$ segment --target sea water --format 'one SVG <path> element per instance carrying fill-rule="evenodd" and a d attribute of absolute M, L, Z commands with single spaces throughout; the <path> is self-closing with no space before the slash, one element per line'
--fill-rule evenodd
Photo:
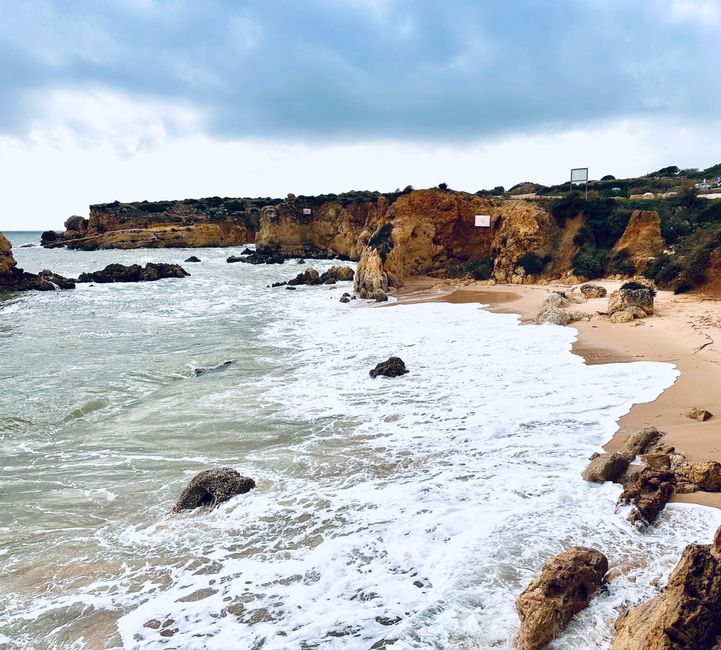
<path fill-rule="evenodd" d="M 432 303 L 392 306 L 338 299 L 351 283 L 288 290 L 267 286 L 308 268 L 293 261 L 269 267 L 224 262 L 241 249 L 154 250 L 81 252 L 18 247 L 39 238 L 33 234 L 11 234 L 19 266 L 34 272 L 47 268 L 71 277 L 112 263 L 179 262 L 192 276 L 142 284 L 80 285 L 73 291 L 17 294 L 0 298 L 0 648 L 292 648 L 510 648 L 519 624 L 513 601 L 551 556 L 574 544 L 598 548 L 609 557 L 611 580 L 551 648 L 609 648 L 615 619 L 622 610 L 658 593 L 686 543 L 710 541 L 721 513 L 700 507 L 673 505 L 642 535 L 615 508 L 619 485 L 586 483 L 579 476 L 590 454 L 604 444 L 633 403 L 653 401 L 678 373 L 669 363 L 589 365 L 570 351 L 576 330 L 552 326 L 522 326 L 516 316 L 492 314 L 479 305 Z M 195 472 L 227 465 L 256 480 L 257 488 L 210 511 L 171 513 L 175 500 Z M 411 372 L 400 378 L 370 378 L 368 370 L 391 355 L 401 356 Z M 321 273 L 335 262 L 311 261 Z M 183 263 L 191 253 L 201 258 L 201 264 Z M 196 376 L 195 368 L 221 368 Z"/>

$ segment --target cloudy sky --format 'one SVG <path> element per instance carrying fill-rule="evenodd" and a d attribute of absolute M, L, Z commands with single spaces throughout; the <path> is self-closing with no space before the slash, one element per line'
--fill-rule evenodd
<path fill-rule="evenodd" d="M 58 228 L 70 213 L 86 215 L 89 203 L 211 196 L 260 196 L 429 186 L 442 182 L 470 191 L 529 180 L 548 183 L 564 181 L 571 166 L 589 166 L 591 177 L 636 175 L 667 165 L 706 167 L 721 161 L 721 0 L 224 0 L 0 0 L 0 230 Z"/>

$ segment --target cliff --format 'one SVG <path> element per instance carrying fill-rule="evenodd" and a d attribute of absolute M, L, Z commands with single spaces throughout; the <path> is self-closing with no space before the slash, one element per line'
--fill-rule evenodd
<path fill-rule="evenodd" d="M 650 262 L 657 258 L 663 253 L 665 246 L 660 227 L 661 223 L 658 211 L 634 210 L 631 215 L 629 222 L 621 237 L 613 249 L 614 253 L 624 253 L 629 263 L 633 265 L 637 272 L 643 272 Z"/>
<path fill-rule="evenodd" d="M 274 199 L 233 199 L 214 197 L 209 199 L 156 202 L 91 204 L 89 220 L 75 215 L 65 222 L 65 230 L 61 235 L 50 231 L 43 233 L 42 245 L 49 248 L 61 246 L 79 250 L 181 247 L 217 247 L 243 245 L 254 241 L 260 215 L 260 207 L 272 203 Z"/>

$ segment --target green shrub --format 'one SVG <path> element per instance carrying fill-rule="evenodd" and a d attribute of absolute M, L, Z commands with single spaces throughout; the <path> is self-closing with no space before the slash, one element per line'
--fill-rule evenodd
<path fill-rule="evenodd" d="M 607 263 L 607 273 L 611 274 L 630 275 L 635 274 L 636 269 L 628 260 L 629 254 L 628 250 L 623 249 L 615 253 L 610 254 Z"/>
<path fill-rule="evenodd" d="M 369 246 L 376 249 L 384 262 L 394 246 L 392 235 L 393 225 L 390 223 L 385 223 L 370 237 L 368 244 Z"/>
<path fill-rule="evenodd" d="M 548 258 L 541 258 L 536 252 L 527 252 L 516 261 L 516 264 L 522 267 L 527 275 L 537 275 L 541 273 L 549 260 Z"/>
<path fill-rule="evenodd" d="M 492 258 L 480 258 L 466 263 L 459 260 L 452 261 L 446 268 L 446 276 L 450 278 L 459 278 L 466 277 L 470 275 L 476 280 L 488 280 L 492 275 L 494 262 Z"/>
<path fill-rule="evenodd" d="M 572 264 L 574 275 L 581 276 L 591 279 L 602 278 L 609 252 L 607 249 L 599 249 L 590 247 L 586 247 L 579 252 L 574 258 Z"/>
<path fill-rule="evenodd" d="M 656 289 L 653 287 L 642 283 L 637 281 L 632 281 L 626 282 L 620 286 L 621 290 L 625 290 L 634 291 L 644 289 L 648 289 L 651 293 L 651 295 L 655 297 L 656 293 Z"/>

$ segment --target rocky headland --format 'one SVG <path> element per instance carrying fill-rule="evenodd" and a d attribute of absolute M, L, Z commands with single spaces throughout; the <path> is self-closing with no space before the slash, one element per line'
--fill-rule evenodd
<path fill-rule="evenodd" d="M 29 273 L 17 267 L 12 251 L 11 243 L 0 232 L 0 291 L 10 292 L 31 290 L 50 291 L 58 289 L 71 289 L 75 287 L 75 282 L 71 279 L 60 276 L 48 270 L 44 270 L 37 274 Z"/>

